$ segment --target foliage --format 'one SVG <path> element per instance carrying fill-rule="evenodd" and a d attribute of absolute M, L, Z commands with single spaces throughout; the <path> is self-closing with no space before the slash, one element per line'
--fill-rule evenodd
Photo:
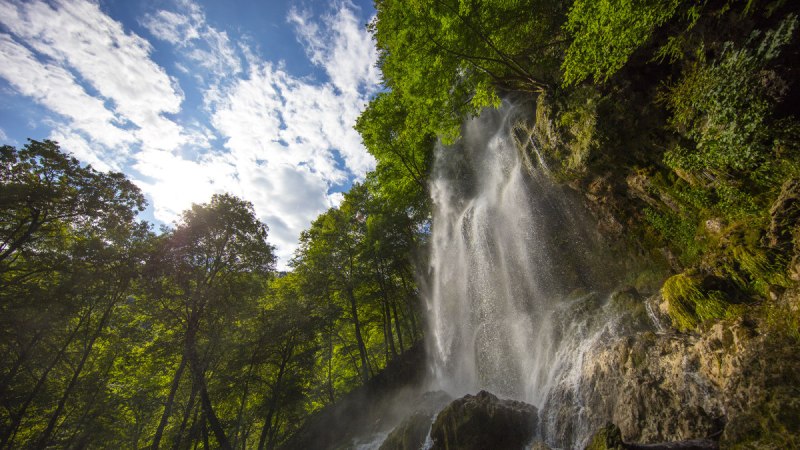
<path fill-rule="evenodd" d="M 771 116 L 776 99 L 781 97 L 785 88 L 766 65 L 776 57 L 792 36 L 797 25 L 797 17 L 791 14 L 774 30 L 763 34 L 755 33 L 748 46 L 736 49 L 731 42 L 725 44 L 718 62 L 708 62 L 703 54 L 686 71 L 680 82 L 670 88 L 664 97 L 673 113 L 672 125 L 694 143 L 694 149 L 678 147 L 666 155 L 666 163 L 674 168 L 694 172 L 705 170 L 724 183 L 729 180 L 745 178 L 756 187 L 774 185 L 776 180 L 784 177 L 786 173 L 783 163 L 790 155 L 779 155 L 787 151 L 785 139 L 796 132 L 793 124 L 774 120 Z M 736 189 L 731 180 L 726 186 L 730 189 Z M 731 196 L 720 192 L 722 198 Z"/>
<path fill-rule="evenodd" d="M 214 195 L 208 203 L 192 205 L 174 227 L 155 237 L 135 216 L 145 205 L 140 191 L 122 175 L 99 173 L 61 152 L 56 143 L 31 141 L 25 148 L 2 147 L 0 231 L 3 237 L 0 284 L 0 448 L 168 447 L 275 448 L 285 441 L 311 412 L 333 402 L 370 377 L 420 337 L 410 256 L 416 245 L 414 222 L 405 209 L 391 210 L 364 186 L 356 186 L 341 206 L 322 216 L 308 232 L 294 272 L 275 277 L 273 248 L 268 242 L 268 228 L 258 220 L 251 204 L 228 194 Z M 367 367 L 354 364 L 360 352 Z"/>
<path fill-rule="evenodd" d="M 479 113 L 483 107 L 499 105 L 498 90 L 543 91 L 556 81 L 559 52 L 559 27 L 564 13 L 562 3 L 538 0 L 494 1 L 488 3 L 477 0 L 380 0 L 376 2 L 377 16 L 371 26 L 380 54 L 379 63 L 386 87 L 404 99 L 404 106 L 424 117 L 423 127 L 417 132 L 430 133 L 450 143 L 458 136 L 462 118 Z"/>
<path fill-rule="evenodd" d="M 574 39 L 566 51 L 562 68 L 564 72 L 563 81 L 564 85 L 574 85 L 590 77 L 597 83 L 604 81 L 623 67 L 633 53 L 649 39 L 655 29 L 673 17 L 683 0 L 576 0 L 570 9 L 565 29 Z"/>
<path fill-rule="evenodd" d="M 29 446 L 45 447 L 53 442 L 63 447 L 86 438 L 79 432 L 95 427 L 100 434 L 110 432 L 98 413 L 115 407 L 118 398 L 104 391 L 104 374 L 111 370 L 114 360 L 107 351 L 119 350 L 119 342 L 109 332 L 114 314 L 125 307 L 125 300 L 137 275 L 137 262 L 142 257 L 143 243 L 150 237 L 147 225 L 135 222 L 135 214 L 143 205 L 143 197 L 137 188 L 120 174 L 101 174 L 88 167 L 81 167 L 75 159 L 63 154 L 52 141 L 31 141 L 24 148 L 2 147 L 2 211 L 0 221 L 3 237 L 0 271 L 0 349 L 2 356 L 0 390 L 0 447 L 14 447 L 25 441 Z"/>
<path fill-rule="evenodd" d="M 598 118 L 598 106 L 603 100 L 595 89 L 589 86 L 577 88 L 561 95 L 549 94 L 540 94 L 537 100 L 535 120 L 533 126 L 532 137 L 551 175 L 558 180 L 567 180 L 577 178 L 585 174 L 590 158 L 597 153 L 600 145 L 597 126 Z"/>
<path fill-rule="evenodd" d="M 377 161 L 377 167 L 370 175 L 373 181 L 371 185 L 375 195 L 380 197 L 383 201 L 395 205 L 406 205 L 412 214 L 419 219 L 427 214 L 428 206 L 427 180 L 431 169 L 433 156 L 434 136 L 423 131 L 427 118 L 415 110 L 404 105 L 404 99 L 393 91 L 379 94 L 372 100 L 359 118 L 355 127 L 362 137 L 365 146 Z"/>
<path fill-rule="evenodd" d="M 86 227 L 109 228 L 131 221 L 137 211 L 143 210 L 144 198 L 137 188 L 120 173 L 98 173 L 90 167 L 81 167 L 76 159 L 62 154 L 54 141 L 31 141 L 20 150 L 7 146 L 0 147 L 0 231 L 0 260 L 6 268 L 10 258 L 37 244 L 37 240 L 57 236 L 65 224 L 72 223 Z M 46 249 L 48 245 L 40 245 Z"/>

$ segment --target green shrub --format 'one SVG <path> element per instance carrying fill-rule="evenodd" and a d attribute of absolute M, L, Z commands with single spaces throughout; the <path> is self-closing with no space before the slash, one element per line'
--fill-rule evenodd
<path fill-rule="evenodd" d="M 644 217 L 648 224 L 655 229 L 668 245 L 679 253 L 682 263 L 689 265 L 695 262 L 703 250 L 702 242 L 696 238 L 697 233 L 698 223 L 690 214 L 679 214 L 670 210 L 657 210 L 653 208 L 646 208 L 644 211 Z"/>
<path fill-rule="evenodd" d="M 775 163 L 783 158 L 776 158 L 776 137 L 784 134 L 789 124 L 773 120 L 771 116 L 777 98 L 781 96 L 784 82 L 768 69 L 769 64 L 792 37 L 797 24 L 797 17 L 791 14 L 773 31 L 762 34 L 755 32 L 748 45 L 738 49 L 730 42 L 725 44 L 717 61 L 709 62 L 702 47 L 698 52 L 698 59 L 685 70 L 682 79 L 661 96 L 673 113 L 671 126 L 696 145 L 692 148 L 677 146 L 665 154 L 665 162 L 670 168 L 705 174 L 711 182 L 722 183 L 745 178 L 756 187 L 771 186 L 781 178 L 781 164 Z"/>

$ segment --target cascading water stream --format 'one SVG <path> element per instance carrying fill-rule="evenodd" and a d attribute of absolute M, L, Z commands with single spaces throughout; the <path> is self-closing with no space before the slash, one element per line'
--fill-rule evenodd
<path fill-rule="evenodd" d="M 575 447 L 585 440 L 589 425 L 581 416 L 579 371 L 583 357 L 602 337 L 614 332 L 614 318 L 603 310 L 600 279 L 610 277 L 593 265 L 599 247 L 592 230 L 569 195 L 549 182 L 545 176 L 533 171 L 514 134 L 514 124 L 522 119 L 520 109 L 506 104 L 500 111 L 485 111 L 480 118 L 465 123 L 462 140 L 456 147 L 437 149 L 431 192 L 434 207 L 430 269 L 432 278 L 429 300 L 429 356 L 435 387 L 456 396 L 485 389 L 498 395 L 530 402 L 540 408 L 541 438 L 558 447 Z M 571 432 L 563 432 L 567 420 Z M 533 143 L 529 136 L 521 141 Z"/>

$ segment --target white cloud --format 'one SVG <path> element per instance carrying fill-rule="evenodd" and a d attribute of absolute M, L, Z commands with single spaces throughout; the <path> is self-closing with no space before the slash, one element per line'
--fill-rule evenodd
<path fill-rule="evenodd" d="M 0 130 L 0 143 L 1 141 L 3 145 L 6 145 L 9 139 L 7 135 L 3 129 L 1 127 Z"/>
<path fill-rule="evenodd" d="M 163 113 L 178 113 L 183 99 L 180 90 L 164 70 L 150 59 L 151 46 L 147 41 L 136 35 L 126 33 L 121 24 L 107 16 L 94 2 L 57 0 L 52 5 L 43 1 L 7 2 L 0 4 L 0 20 L 14 36 L 41 55 L 52 60 L 52 64 L 79 75 L 83 81 L 97 91 L 98 97 L 123 120 L 128 121 L 138 128 L 133 134 L 144 146 L 163 149 L 171 149 L 187 140 L 177 124 L 164 117 Z"/>
<path fill-rule="evenodd" d="M 185 55 L 195 64 L 209 71 L 212 76 L 218 78 L 239 74 L 242 70 L 242 64 L 228 35 L 225 31 L 220 31 L 208 24 L 204 13 L 198 5 L 189 0 L 180 0 L 175 3 L 181 12 L 160 10 L 153 14 L 147 15 L 141 24 L 157 38 L 165 41 L 186 51 Z"/>
<path fill-rule="evenodd" d="M 310 18 L 310 12 L 292 9 L 288 17 L 289 22 L 295 25 L 300 42 L 304 44 L 308 55 L 312 62 L 324 68 L 335 87 L 347 95 L 359 95 L 359 89 L 373 90 L 380 81 L 380 72 L 376 65 L 377 51 L 370 33 L 366 32 L 364 24 L 360 22 L 351 7 L 341 4 L 335 14 L 324 16 L 322 28 Z"/>
<path fill-rule="evenodd" d="M 75 157 L 84 163 L 89 164 L 95 169 L 101 171 L 121 171 L 123 162 L 124 156 L 120 154 L 115 154 L 109 149 L 105 149 L 96 145 L 92 145 L 83 135 L 72 128 L 63 126 L 57 126 L 52 130 L 48 139 L 58 142 L 60 147 L 68 151 Z"/>
<path fill-rule="evenodd" d="M 322 84 L 289 75 L 282 67 L 266 62 L 252 62 L 248 76 L 221 90 L 210 90 L 207 94 L 214 110 L 211 123 L 226 140 L 225 145 L 231 152 L 231 159 L 237 162 L 242 183 L 259 186 L 261 195 L 248 197 L 265 217 L 282 261 L 286 261 L 296 247 L 299 234 L 316 216 L 330 207 L 339 205 L 343 197 L 341 193 L 331 193 L 330 188 L 353 178 L 361 178 L 374 167 L 374 160 L 366 151 L 353 127 L 368 98 L 377 88 L 379 80 L 375 67 L 377 57 L 371 37 L 364 27 L 359 27 L 357 18 L 349 6 L 341 5 L 337 11 L 316 23 L 308 13 L 291 12 L 289 18 L 313 63 L 324 69 L 331 81 Z"/>
<path fill-rule="evenodd" d="M 183 111 L 184 92 L 176 80 L 151 59 L 152 47 L 144 38 L 128 32 L 91 0 L 0 0 L 0 22 L 7 33 L 0 33 L 0 74 L 17 91 L 60 115 L 49 136 L 80 159 L 98 169 L 126 171 L 152 201 L 154 218 L 168 224 L 193 203 L 207 202 L 213 193 L 228 192 L 251 201 L 260 217 L 270 226 L 270 240 L 275 246 L 283 269 L 296 248 L 299 235 L 321 211 L 341 203 L 343 196 L 331 190 L 361 177 L 375 165 L 352 126 L 380 80 L 375 65 L 377 56 L 370 35 L 359 22 L 351 4 L 338 4 L 334 12 L 315 21 L 310 13 L 291 12 L 287 20 L 294 29 L 310 60 L 327 74 L 327 81 L 289 75 L 281 62 L 264 61 L 251 46 L 208 24 L 201 8 L 190 0 L 176 0 L 175 9 L 156 11 L 140 21 L 154 37 L 172 45 L 178 58 L 171 69 L 195 76 L 202 99 L 202 110 Z M 222 137 L 224 149 L 216 146 Z"/>

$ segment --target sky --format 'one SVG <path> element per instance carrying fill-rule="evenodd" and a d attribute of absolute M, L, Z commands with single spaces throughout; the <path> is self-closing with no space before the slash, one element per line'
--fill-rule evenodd
<path fill-rule="evenodd" d="M 22 147 L 29 139 L 52 139 L 84 163 L 98 170 L 123 172 L 144 192 L 150 206 L 141 216 L 155 225 L 172 225 L 191 204 L 208 202 L 214 193 L 228 192 L 253 203 L 258 218 L 269 226 L 269 242 L 276 247 L 279 269 L 285 269 L 301 234 L 319 214 L 342 201 L 342 193 L 374 167 L 374 163 L 352 126 L 370 98 L 381 88 L 376 49 L 366 26 L 375 14 L 372 1 L 277 0 L 0 0 L 0 144 Z"/>

